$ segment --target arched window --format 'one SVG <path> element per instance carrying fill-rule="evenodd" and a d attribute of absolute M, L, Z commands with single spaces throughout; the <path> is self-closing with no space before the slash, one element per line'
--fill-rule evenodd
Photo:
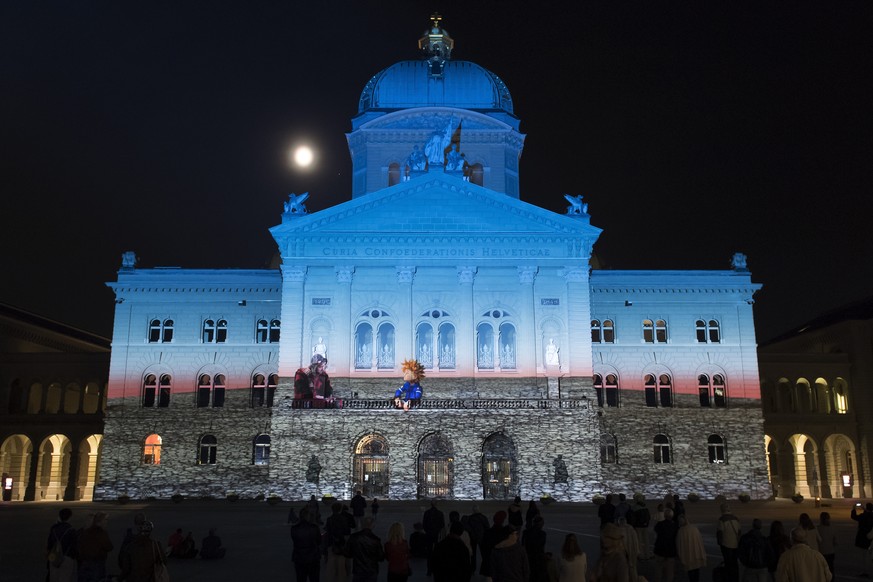
<path fill-rule="evenodd" d="M 669 374 L 660 374 L 657 379 L 657 388 L 659 404 L 662 407 L 672 407 L 673 405 L 672 380 Z"/>
<path fill-rule="evenodd" d="M 157 319 L 150 320 L 148 338 L 149 343 L 159 343 L 157 342 L 167 343 L 171 342 L 173 338 L 174 322 L 172 319 L 167 319 L 162 322 L 161 320 Z"/>
<path fill-rule="evenodd" d="M 226 385 L 225 376 L 217 373 L 214 377 L 207 374 L 203 374 L 199 376 L 197 395 L 197 407 L 209 407 L 210 403 L 214 407 L 223 407 L 225 399 L 225 393 Z"/>
<path fill-rule="evenodd" d="M 615 343 L 615 337 L 614 322 L 610 319 L 606 319 L 602 321 L 596 319 L 591 321 L 592 343 Z"/>
<path fill-rule="evenodd" d="M 153 374 L 147 374 L 143 381 L 142 398 L 142 407 L 151 407 L 155 406 L 157 391 L 157 377 Z"/>
<path fill-rule="evenodd" d="M 726 464 L 726 451 L 724 438 L 719 435 L 714 434 L 709 436 L 707 440 L 708 448 L 709 462 L 713 464 Z"/>
<path fill-rule="evenodd" d="M 652 374 L 647 374 L 644 378 L 644 385 L 646 405 L 650 407 L 655 407 L 659 406 L 666 407 L 673 407 L 672 381 L 669 374 L 661 374 L 657 377 Z"/>
<path fill-rule="evenodd" d="M 254 438 L 253 459 L 253 465 L 268 465 L 271 445 L 271 437 L 266 434 L 259 434 Z"/>
<path fill-rule="evenodd" d="M 699 319 L 695 321 L 696 335 L 696 339 L 698 343 L 720 343 L 720 326 L 718 321 L 713 319 L 707 320 Z"/>
<path fill-rule="evenodd" d="M 266 377 L 262 374 L 257 374 L 252 378 L 251 397 L 251 406 L 255 408 L 264 406 L 266 397 Z"/>
<path fill-rule="evenodd" d="M 19 379 L 17 378 L 11 381 L 10 387 L 9 398 L 7 405 L 7 412 L 10 414 L 17 414 L 23 411 L 24 405 L 24 390 Z"/>
<path fill-rule="evenodd" d="M 157 434 L 151 434 L 146 437 L 144 442 L 142 458 L 142 464 L 149 465 L 159 465 L 161 461 L 162 438 Z"/>
<path fill-rule="evenodd" d="M 395 365 L 395 333 L 393 324 L 387 322 L 383 322 L 378 326 L 377 343 L 379 347 L 379 352 L 377 360 L 377 367 L 380 369 L 393 369 Z"/>
<path fill-rule="evenodd" d="M 61 408 L 62 392 L 62 388 L 60 382 L 53 382 L 49 384 L 46 396 L 45 408 L 45 412 L 51 414 L 56 414 L 60 412 Z"/>
<path fill-rule="evenodd" d="M 216 343 L 225 343 L 227 340 L 227 336 L 228 326 L 227 321 L 222 319 L 217 322 L 216 331 Z"/>
<path fill-rule="evenodd" d="M 724 376 L 716 373 L 713 377 L 713 400 L 715 407 L 721 408 L 726 407 L 726 385 Z"/>
<path fill-rule="evenodd" d="M 31 384 L 28 392 L 27 405 L 27 414 L 38 414 L 42 411 L 43 399 L 43 385 L 37 381 Z"/>
<path fill-rule="evenodd" d="M 845 380 L 841 378 L 837 378 L 833 385 L 834 403 L 834 409 L 837 414 L 847 414 L 848 410 L 847 401 L 847 384 Z"/>
<path fill-rule="evenodd" d="M 217 439 L 212 435 L 204 435 L 199 442 L 199 447 L 198 464 L 203 465 L 213 465 L 217 463 Z"/>
<path fill-rule="evenodd" d="M 705 374 L 700 374 L 698 377 L 699 395 L 700 407 L 711 407 L 711 385 L 709 376 Z"/>
<path fill-rule="evenodd" d="M 649 343 L 654 343 L 654 324 L 652 320 L 646 319 L 642 321 L 643 329 L 643 334 L 644 342 Z"/>
<path fill-rule="evenodd" d="M 667 343 L 667 325 L 666 321 L 662 319 L 655 320 L 655 339 L 656 343 Z"/>
<path fill-rule="evenodd" d="M 172 379 L 169 374 L 163 374 L 160 378 L 157 407 L 168 407 L 170 402 Z"/>
<path fill-rule="evenodd" d="M 268 343 L 268 322 L 263 319 L 257 321 L 256 330 L 256 343 Z"/>
<path fill-rule="evenodd" d="M 499 325 L 499 339 L 498 344 L 500 351 L 498 355 L 499 359 L 500 368 L 506 370 L 516 370 L 516 350 L 517 346 L 516 337 L 516 332 L 515 327 L 510 323 L 504 322 Z"/>
<path fill-rule="evenodd" d="M 80 387 L 78 383 L 70 383 L 65 388 L 63 402 L 63 412 L 67 414 L 75 414 L 79 412 L 81 391 Z"/>
<path fill-rule="evenodd" d="M 88 382 L 85 387 L 83 401 L 83 412 L 86 414 L 96 414 L 100 407 L 100 390 L 99 385 L 95 382 Z"/>
<path fill-rule="evenodd" d="M 148 339 L 149 343 L 156 343 L 160 341 L 162 328 L 161 321 L 158 319 L 154 319 L 150 321 Z"/>
<path fill-rule="evenodd" d="M 491 324 L 482 322 L 477 327 L 477 367 L 480 369 L 494 369 L 494 331 Z"/>
<path fill-rule="evenodd" d="M 372 347 L 373 343 L 372 325 L 366 322 L 361 322 L 356 329 L 355 338 L 355 368 L 368 370 L 371 369 L 373 361 Z"/>
<path fill-rule="evenodd" d="M 600 458 L 601 464 L 617 464 L 617 443 L 614 435 L 606 433 L 602 433 L 600 439 Z"/>
<path fill-rule="evenodd" d="M 433 329 L 430 323 L 424 322 L 418 324 L 416 331 L 416 343 L 415 348 L 416 354 L 416 358 L 422 365 L 426 369 L 432 369 L 434 364 Z"/>
<path fill-rule="evenodd" d="M 216 328 L 214 320 L 210 319 L 206 319 L 203 324 L 202 337 L 202 343 L 213 343 L 215 340 L 215 332 Z"/>
<path fill-rule="evenodd" d="M 606 397 L 605 399 L 607 407 L 619 407 L 619 388 L 617 376 L 614 374 L 607 374 L 605 378 L 604 388 Z"/>
<path fill-rule="evenodd" d="M 667 436 L 663 434 L 659 434 L 654 436 L 653 443 L 654 463 L 659 464 L 668 464 L 672 462 L 671 448 L 669 440 Z"/>
<path fill-rule="evenodd" d="M 455 335 L 455 329 L 452 323 L 445 322 L 439 325 L 439 332 L 438 345 L 440 350 L 439 357 L 439 368 L 448 370 L 455 369 L 456 364 Z"/>
<path fill-rule="evenodd" d="M 270 323 L 269 334 L 269 343 L 278 343 L 280 340 L 280 329 L 281 325 L 280 320 L 276 319 L 272 319 Z"/>
<path fill-rule="evenodd" d="M 708 334 L 710 343 L 720 343 L 720 327 L 718 321 L 714 320 L 708 320 Z"/>
<path fill-rule="evenodd" d="M 359 491 L 366 497 L 383 497 L 388 493 L 389 485 L 389 449 L 387 440 L 380 435 L 368 435 L 359 440 L 356 446 L 353 465 L 353 472 L 354 490 Z"/>

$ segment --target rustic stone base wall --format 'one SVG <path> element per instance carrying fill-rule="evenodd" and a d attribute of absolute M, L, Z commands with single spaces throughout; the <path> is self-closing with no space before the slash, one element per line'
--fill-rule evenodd
<path fill-rule="evenodd" d="M 548 385 L 545 379 L 438 379 L 424 382 L 429 407 L 404 411 L 383 407 L 395 385 L 383 379 L 338 379 L 339 395 L 347 389 L 371 400 L 339 410 L 294 409 L 289 389 L 280 386 L 275 408 L 250 408 L 249 390 L 229 390 L 224 408 L 197 408 L 183 404 L 164 409 L 142 409 L 137 398 L 111 401 L 107 412 L 102 465 L 95 498 L 113 498 L 119 495 L 166 498 L 174 494 L 222 497 L 232 491 L 243 497 L 276 494 L 287 500 L 327 494 L 347 499 L 352 495 L 355 450 L 362 438 L 372 434 L 382 436 L 388 444 L 389 499 L 416 499 L 419 488 L 419 445 L 427 436 L 439 434 L 451 447 L 453 486 L 450 496 L 457 499 L 483 499 L 482 471 L 483 447 L 490 435 L 504 434 L 513 441 L 516 459 L 514 492 L 527 499 L 547 493 L 560 500 L 585 501 L 600 492 L 642 492 L 651 497 L 694 492 L 704 497 L 748 493 L 757 499 L 770 495 L 763 452 L 762 415 L 751 408 L 702 409 L 682 400 L 677 408 L 654 408 L 632 405 L 620 408 L 597 408 L 590 378 L 562 379 L 559 385 L 561 400 L 546 400 Z M 163 438 L 161 465 L 141 465 L 143 440 L 154 432 Z M 653 463 L 652 437 L 662 432 L 671 439 L 674 463 L 661 465 Z M 708 461 L 707 438 L 711 433 L 725 437 L 729 460 L 722 466 Z M 218 440 L 217 464 L 198 465 L 198 439 L 207 433 Z M 253 442 L 258 433 L 271 435 L 270 465 L 253 466 Z M 600 465 L 600 432 L 617 436 L 618 463 Z M 561 454 L 569 475 L 566 483 L 556 483 L 554 460 Z M 321 470 L 317 484 L 306 479 L 310 457 L 317 457 Z M 468 408 L 475 398 L 482 408 Z"/>

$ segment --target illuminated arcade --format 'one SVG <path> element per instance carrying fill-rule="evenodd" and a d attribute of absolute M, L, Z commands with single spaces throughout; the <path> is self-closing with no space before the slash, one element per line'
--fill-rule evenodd
<path fill-rule="evenodd" d="M 375 74 L 364 88 L 347 137 L 353 168 L 349 201 L 318 212 L 307 211 L 308 194 L 291 194 L 271 232 L 283 261 L 280 270 L 141 268 L 134 253 L 126 253 L 113 288 L 116 305 L 102 461 L 95 497 L 278 495 L 287 499 L 329 494 L 347 499 L 355 492 L 396 500 L 429 497 L 468 499 L 551 496 L 577 502 L 608 491 L 716 495 L 769 497 L 752 304 L 756 290 L 743 255 L 737 254 L 719 271 L 629 271 L 592 269 L 592 252 L 602 229 L 592 225 L 587 203 L 580 195 L 546 194 L 567 198 L 567 213 L 557 214 L 523 201 L 518 179 L 524 140 L 509 89 L 497 75 L 474 63 L 451 59 L 454 42 L 436 17 L 419 42 L 421 59 L 399 62 Z M 295 398 L 294 377 L 316 357 L 324 358 L 332 389 L 329 404 Z M 404 360 L 421 363 L 423 397 L 412 406 L 395 406 L 394 395 L 404 382 Z"/>

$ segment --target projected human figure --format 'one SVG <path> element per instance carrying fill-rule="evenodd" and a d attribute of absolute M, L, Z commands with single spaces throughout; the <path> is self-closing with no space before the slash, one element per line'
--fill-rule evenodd
<path fill-rule="evenodd" d="M 463 169 L 464 160 L 461 153 L 459 152 L 457 144 L 453 144 L 450 151 L 447 156 L 445 168 L 448 171 L 458 171 Z"/>
<path fill-rule="evenodd" d="M 547 366 L 560 366 L 559 357 L 559 350 L 558 346 L 554 343 L 554 338 L 550 338 L 548 344 L 546 348 L 546 360 L 545 362 Z"/>

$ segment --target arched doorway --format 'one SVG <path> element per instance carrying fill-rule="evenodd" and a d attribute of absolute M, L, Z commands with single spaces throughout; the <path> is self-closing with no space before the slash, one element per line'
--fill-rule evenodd
<path fill-rule="evenodd" d="M 439 433 L 434 433 L 424 437 L 419 445 L 418 464 L 418 498 L 451 498 L 453 493 L 453 447 L 447 438 Z"/>
<path fill-rule="evenodd" d="M 9 437 L 0 445 L 0 473 L 6 474 L 13 479 L 12 500 L 24 500 L 25 491 L 28 489 L 33 446 L 30 438 L 22 434 L 17 434 Z"/>
<path fill-rule="evenodd" d="M 508 499 L 516 496 L 517 484 L 517 458 L 515 445 L 510 437 L 503 433 L 494 433 L 485 439 L 483 445 L 482 468 L 483 498 L 488 499 Z"/>
<path fill-rule="evenodd" d="M 79 457 L 76 496 L 76 500 L 91 501 L 93 498 L 94 487 L 98 479 L 99 469 L 99 460 L 102 447 L 103 436 L 99 434 L 95 434 L 89 436 L 81 442 L 78 452 Z"/>
<path fill-rule="evenodd" d="M 72 447 L 68 438 L 61 434 L 55 434 L 44 439 L 39 448 L 38 468 L 36 482 L 36 493 L 35 500 L 56 501 L 63 500 L 69 476 L 69 467 Z"/>
<path fill-rule="evenodd" d="M 861 497 L 860 482 L 860 476 L 857 465 L 857 458 L 854 444 L 847 436 L 840 434 L 834 434 L 827 437 L 824 443 L 825 464 L 827 472 L 825 481 L 830 488 L 830 497 L 836 498 L 845 497 Z M 844 489 L 842 479 L 844 475 L 850 476 L 853 486 Z"/>
<path fill-rule="evenodd" d="M 388 456 L 389 450 L 387 441 L 383 436 L 375 434 L 363 436 L 357 443 L 354 456 L 353 481 L 355 491 L 360 491 L 364 497 L 387 497 L 389 490 L 389 469 Z"/>
<path fill-rule="evenodd" d="M 800 434 L 795 434 L 788 439 L 793 449 L 794 463 L 795 490 L 802 495 L 813 497 L 820 496 L 820 475 L 818 469 L 818 449 L 815 443 L 808 435 Z"/>

